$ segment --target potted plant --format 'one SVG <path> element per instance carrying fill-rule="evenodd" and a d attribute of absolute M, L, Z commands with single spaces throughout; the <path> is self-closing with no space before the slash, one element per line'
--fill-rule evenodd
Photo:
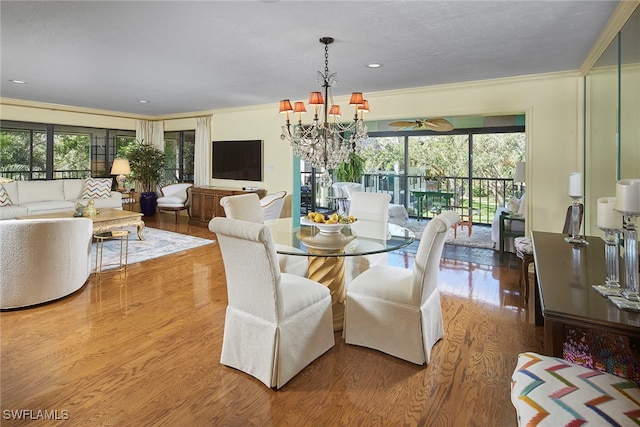
<path fill-rule="evenodd" d="M 360 181 L 365 169 L 365 159 L 359 155 L 354 152 L 350 152 L 349 157 L 349 161 L 341 165 L 336 171 L 336 178 L 341 182 L 360 182 Z"/>
<path fill-rule="evenodd" d="M 129 160 L 131 172 L 131 177 L 135 180 L 140 191 L 140 204 L 141 212 L 146 216 L 153 216 L 158 208 L 156 203 L 157 197 L 156 189 L 165 167 L 165 156 L 162 151 L 143 141 L 136 141 L 136 144 L 131 147 L 127 150 L 126 155 Z"/>

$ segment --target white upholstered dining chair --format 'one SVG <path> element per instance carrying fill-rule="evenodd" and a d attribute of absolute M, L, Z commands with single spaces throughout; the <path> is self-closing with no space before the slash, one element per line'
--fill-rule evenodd
<path fill-rule="evenodd" d="M 216 216 L 209 224 L 209 229 L 216 234 L 221 250 L 225 271 L 228 296 L 220 363 L 240 370 L 256 378 L 269 387 L 280 388 L 310 363 L 334 346 L 334 337 L 330 293 L 327 287 L 309 279 L 280 272 L 272 235 L 268 226 Z"/>
<path fill-rule="evenodd" d="M 226 217 L 228 218 L 262 224 L 265 222 L 264 215 L 259 196 L 255 193 L 248 193 L 239 195 L 227 196 L 220 199 L 220 204 L 224 209 Z M 294 274 L 299 276 L 306 277 L 307 273 L 308 261 L 306 256 L 283 255 L 279 254 L 278 259 L 280 270 L 286 273 Z"/>
<path fill-rule="evenodd" d="M 260 200 L 260 204 L 262 209 L 263 214 L 263 218 L 266 222 L 266 220 L 276 219 L 280 218 L 284 204 L 286 195 L 286 191 L 279 191 L 279 192 L 268 194 Z"/>
<path fill-rule="evenodd" d="M 358 219 L 350 226 L 353 234 L 363 237 L 380 241 L 379 243 L 367 241 L 367 245 L 372 245 L 379 244 L 381 250 L 387 245 L 383 242 L 388 239 L 388 210 L 391 197 L 389 194 L 383 193 L 354 192 L 351 196 L 351 204 L 349 214 L 354 216 Z M 365 271 L 373 265 L 383 264 L 387 264 L 388 260 L 387 252 L 376 254 L 354 257 L 347 257 L 345 260 L 345 282 L 347 284 L 360 274 Z"/>
<path fill-rule="evenodd" d="M 430 220 L 423 233 L 416 256 L 413 271 L 393 266 L 377 265 L 372 267 L 353 280 L 347 287 L 343 335 L 346 343 L 372 348 L 419 365 L 429 362 L 431 349 L 436 342 L 444 336 L 444 330 L 439 292 L 437 288 L 440 261 L 447 230 L 461 218 L 456 211 L 447 211 Z"/>

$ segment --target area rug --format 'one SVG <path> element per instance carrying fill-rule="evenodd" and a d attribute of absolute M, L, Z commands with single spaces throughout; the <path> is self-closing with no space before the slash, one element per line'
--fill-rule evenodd
<path fill-rule="evenodd" d="M 128 265 L 132 264 L 209 244 L 213 243 L 216 241 L 147 227 L 143 229 L 142 233 L 145 240 L 140 241 L 137 236 L 135 227 L 125 227 L 130 231 L 128 257 Z M 104 271 L 119 267 L 120 247 L 120 239 L 105 240 L 102 261 L 102 270 Z M 96 244 L 95 241 L 92 245 L 91 263 L 93 268 L 95 267 L 96 255 Z"/>
<path fill-rule="evenodd" d="M 456 245 L 478 248 L 491 249 L 493 248 L 493 243 L 491 239 L 491 230 L 490 226 L 482 225 L 474 225 L 472 228 L 472 233 L 469 237 L 467 228 L 462 229 L 458 228 L 457 237 L 454 239 L 454 230 L 450 229 L 447 233 L 445 243 Z M 419 240 L 425 227 L 429 221 L 425 220 L 418 221 L 414 219 L 409 219 L 405 226 L 414 232 L 417 240 Z"/>

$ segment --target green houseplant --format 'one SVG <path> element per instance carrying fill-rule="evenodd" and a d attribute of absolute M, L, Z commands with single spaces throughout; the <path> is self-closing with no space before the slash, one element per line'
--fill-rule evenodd
<path fill-rule="evenodd" d="M 336 171 L 336 177 L 338 181 L 343 182 L 359 182 L 364 172 L 365 168 L 365 159 L 359 155 L 354 152 L 350 152 L 349 157 L 349 161 L 342 164 Z"/>
<path fill-rule="evenodd" d="M 136 143 L 127 150 L 126 155 L 129 160 L 131 171 L 131 177 L 136 181 L 137 185 L 141 191 L 140 196 L 140 205 L 142 213 L 146 216 L 154 216 L 157 207 L 156 203 L 157 197 L 156 188 L 160 180 L 165 167 L 165 156 L 162 151 L 143 141 L 136 141 Z"/>

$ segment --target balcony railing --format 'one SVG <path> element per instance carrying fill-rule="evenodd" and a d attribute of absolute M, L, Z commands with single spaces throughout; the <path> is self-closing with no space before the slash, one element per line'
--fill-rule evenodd
<path fill-rule="evenodd" d="M 431 188 L 433 184 L 421 176 L 407 176 L 395 174 L 365 174 L 362 178 L 361 183 L 365 192 L 387 193 L 391 195 L 391 203 L 404 205 L 409 213 L 410 217 L 417 218 L 419 199 L 422 198 L 422 218 L 432 218 L 447 205 L 472 207 L 474 211 L 473 222 L 479 224 L 491 224 L 497 208 L 505 205 L 508 197 L 514 194 L 513 180 L 509 178 L 460 177 L 452 176 L 446 176 L 441 179 L 436 188 L 431 194 L 421 195 L 416 194 L 411 191 Z M 327 209 L 331 208 L 328 197 L 332 195 L 331 190 L 318 186 L 316 193 L 316 205 Z M 303 183 L 309 174 L 302 172 Z"/>

